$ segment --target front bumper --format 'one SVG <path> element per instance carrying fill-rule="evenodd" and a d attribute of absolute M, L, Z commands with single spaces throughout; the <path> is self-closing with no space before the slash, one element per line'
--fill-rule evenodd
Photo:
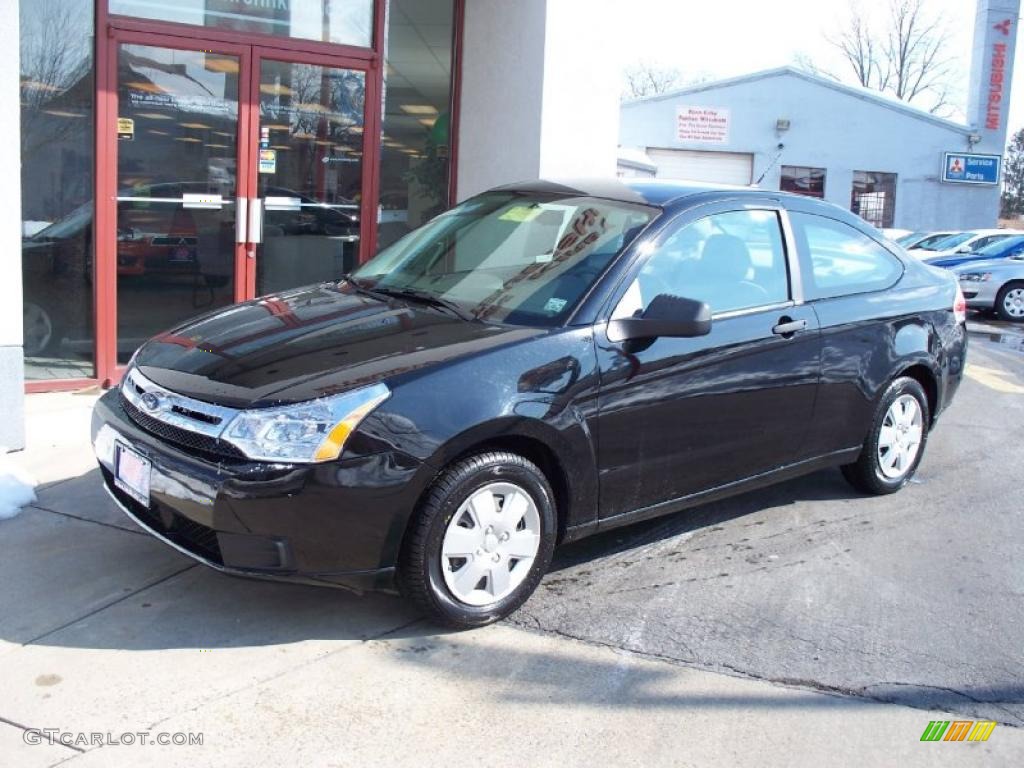
<path fill-rule="evenodd" d="M 92 417 L 92 438 L 106 489 L 124 512 L 148 532 L 190 557 L 217 570 L 240 575 L 346 587 L 358 591 L 394 589 L 394 574 L 401 538 L 418 495 L 415 479 L 421 464 L 404 454 L 392 451 L 316 465 L 270 464 L 232 458 L 218 459 L 197 454 L 142 429 L 126 414 L 117 389 L 99 399 Z M 151 461 L 149 506 L 144 505 L 115 485 L 113 473 L 113 443 L 117 439 Z"/>
<path fill-rule="evenodd" d="M 964 295 L 967 306 L 973 309 L 992 309 L 995 305 L 996 296 L 1001 283 L 995 280 L 981 281 L 966 281 L 960 280 L 959 284 Z"/>

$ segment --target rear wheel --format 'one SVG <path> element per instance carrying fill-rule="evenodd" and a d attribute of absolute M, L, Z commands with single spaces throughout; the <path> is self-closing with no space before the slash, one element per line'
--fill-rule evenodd
<path fill-rule="evenodd" d="M 446 470 L 433 485 L 412 524 L 399 566 L 399 585 L 403 593 L 437 622 L 460 628 L 476 627 L 496 621 L 512 613 L 532 594 L 550 564 L 557 528 L 553 493 L 543 472 L 526 458 L 507 452 L 487 452 L 459 461 Z"/>
<path fill-rule="evenodd" d="M 995 307 L 996 313 L 1001 319 L 1012 322 L 1024 322 L 1024 282 L 1010 282 L 1000 290 L 996 298 Z"/>
<path fill-rule="evenodd" d="M 892 493 L 902 488 L 914 474 L 922 457 L 927 439 L 930 414 L 927 397 L 920 383 L 911 377 L 900 377 L 891 383 L 879 401 L 871 427 L 857 462 L 842 467 L 843 474 L 854 487 L 866 493 L 879 494 Z"/>

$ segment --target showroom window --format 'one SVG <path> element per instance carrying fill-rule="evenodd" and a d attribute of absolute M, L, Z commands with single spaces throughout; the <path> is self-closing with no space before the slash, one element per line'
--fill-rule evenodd
<path fill-rule="evenodd" d="M 878 228 L 889 228 L 893 227 L 897 175 L 892 173 L 860 171 L 854 171 L 851 207 L 851 211 Z"/>
<path fill-rule="evenodd" d="M 20 3 L 20 92 L 22 208 L 22 251 L 25 375 L 26 380 L 86 378 L 93 375 L 94 346 L 92 304 L 93 140 L 94 104 L 93 67 L 93 0 L 36 0 Z"/>
<path fill-rule="evenodd" d="M 391 0 L 388 9 L 384 81 L 384 109 L 381 154 L 378 247 L 384 248 L 448 207 L 451 151 L 451 97 L 454 0 Z"/>
<path fill-rule="evenodd" d="M 783 165 L 781 171 L 780 190 L 820 199 L 824 198 L 826 170 L 822 168 L 817 168 L 798 166 L 789 166 Z"/>
<path fill-rule="evenodd" d="M 791 212 L 790 218 L 800 251 L 811 255 L 810 269 L 803 265 L 804 292 L 808 300 L 830 298 L 885 289 L 890 287 L 902 276 L 903 267 L 897 259 L 877 242 L 845 223 L 821 216 Z"/>
<path fill-rule="evenodd" d="M 373 0 L 110 0 L 109 13 L 143 18 L 197 25 L 246 33 L 256 33 L 365 47 L 372 43 Z"/>

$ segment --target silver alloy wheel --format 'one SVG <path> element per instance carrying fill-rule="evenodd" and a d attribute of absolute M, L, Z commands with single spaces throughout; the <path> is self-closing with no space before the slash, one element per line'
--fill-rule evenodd
<path fill-rule="evenodd" d="M 1014 318 L 1024 318 L 1024 288 L 1018 287 L 1009 291 L 1004 295 L 1003 302 L 1003 308 L 1006 313 Z"/>
<path fill-rule="evenodd" d="M 42 353 L 50 343 L 53 333 L 53 325 L 49 314 L 39 305 L 30 301 L 25 301 L 23 305 L 23 337 L 24 355 L 32 356 Z"/>
<path fill-rule="evenodd" d="M 877 453 L 879 466 L 883 475 L 890 480 L 900 479 L 909 472 L 920 450 L 923 436 L 923 414 L 919 403 L 915 397 L 909 394 L 902 394 L 890 406 L 882 423 L 879 435 Z"/>
<path fill-rule="evenodd" d="M 541 529 L 540 513 L 530 493 L 514 483 L 496 482 L 475 491 L 459 508 L 449 523 L 443 538 L 441 552 L 442 570 L 447 587 L 460 602 L 477 607 L 493 604 L 511 594 L 525 579 L 539 550 Z"/>

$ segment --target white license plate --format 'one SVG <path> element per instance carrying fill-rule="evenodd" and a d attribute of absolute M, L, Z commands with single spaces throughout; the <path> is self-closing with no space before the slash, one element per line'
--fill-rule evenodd
<path fill-rule="evenodd" d="M 117 487 L 137 501 L 147 507 L 149 506 L 151 462 L 146 458 L 120 441 L 115 441 L 114 450 L 114 480 Z"/>

